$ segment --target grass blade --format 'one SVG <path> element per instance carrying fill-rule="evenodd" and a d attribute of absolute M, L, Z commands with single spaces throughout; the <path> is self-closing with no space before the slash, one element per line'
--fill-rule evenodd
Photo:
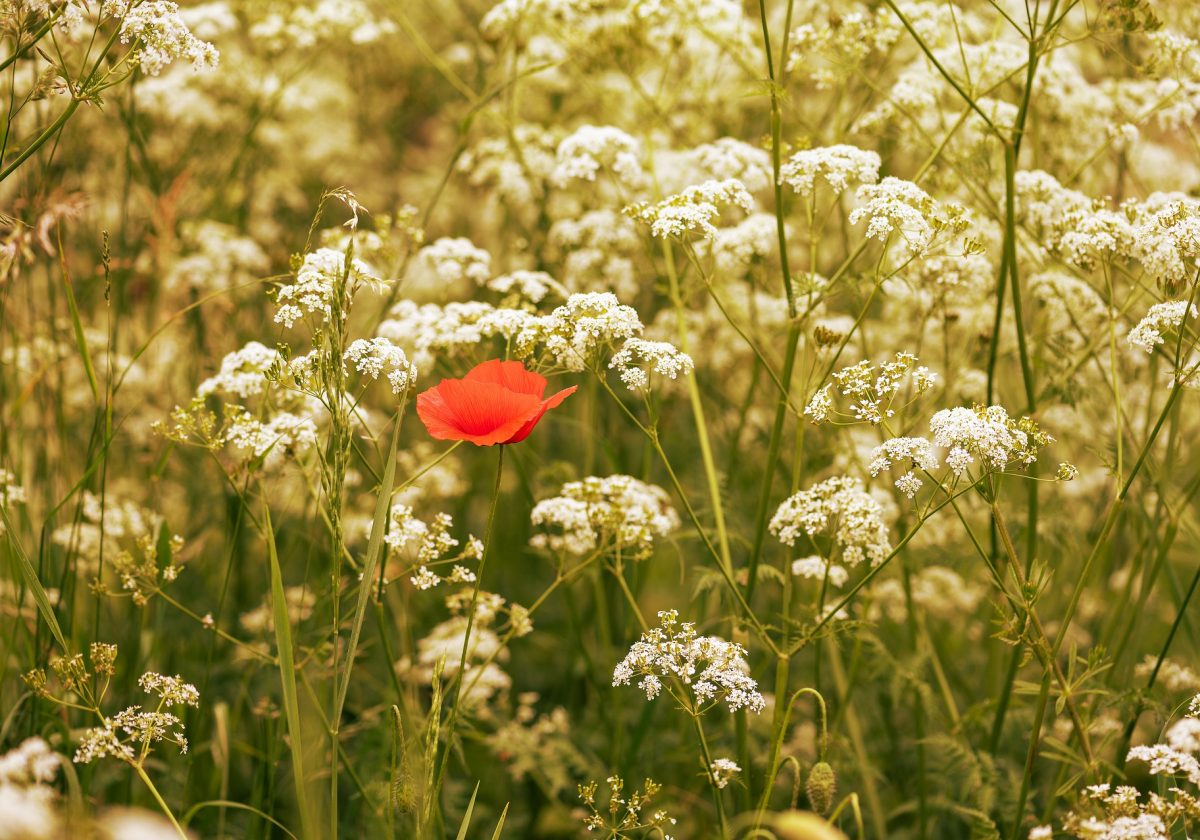
<path fill-rule="evenodd" d="M 465 840 L 472 816 L 474 806 L 478 792 L 479 786 L 479 782 L 477 782 L 473 791 L 472 795 L 456 836 L 456 840 Z"/>
<path fill-rule="evenodd" d="M 509 807 L 509 803 L 506 803 L 503 809 L 493 834 L 491 840 L 500 840 L 507 813 Z"/>
<path fill-rule="evenodd" d="M 391 493 L 395 477 L 397 448 L 406 400 L 401 405 L 395 420 L 389 453 L 380 485 L 358 595 L 346 657 L 345 671 L 337 695 L 337 701 L 330 719 L 331 727 L 338 728 L 349 685 L 357 648 L 372 589 L 374 576 L 381 557 L 384 536 L 388 527 Z"/>
<path fill-rule="evenodd" d="M 0 506 L 0 516 L 4 524 L 9 543 L 13 548 L 13 553 L 25 584 L 31 592 L 41 614 L 64 655 L 69 652 L 68 645 L 49 598 L 37 575 L 37 573 L 15 535 L 14 527 L 5 509 Z"/>
<path fill-rule="evenodd" d="M 294 661 L 294 653 L 285 594 L 272 523 L 268 505 L 263 504 L 264 531 L 267 543 L 270 572 L 272 610 L 278 653 L 278 664 L 281 680 L 286 721 L 291 744 L 294 783 L 301 823 L 301 835 L 305 838 L 312 838 L 316 836 L 311 830 L 311 809 L 305 793 L 305 775 L 303 757 L 303 740 L 299 712 Z"/>

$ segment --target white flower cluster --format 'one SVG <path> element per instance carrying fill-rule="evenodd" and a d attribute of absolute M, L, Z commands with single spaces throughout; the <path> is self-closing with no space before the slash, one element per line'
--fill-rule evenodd
<path fill-rule="evenodd" d="M 1155 347 L 1164 343 L 1163 332 L 1171 330 L 1179 330 L 1187 316 L 1194 318 L 1200 316 L 1200 309 L 1185 300 L 1162 302 L 1151 306 L 1147 313 L 1127 335 L 1126 340 L 1132 346 L 1143 350 L 1148 354 L 1153 353 Z"/>
<path fill-rule="evenodd" d="M 548 273 L 541 271 L 518 270 L 493 278 L 485 282 L 488 288 L 506 295 L 512 294 L 535 304 L 539 303 L 549 295 L 553 294 L 561 298 L 566 298 L 568 293 L 564 287 Z"/>
<path fill-rule="evenodd" d="M 866 237 L 885 241 L 894 232 L 899 232 L 904 250 L 911 256 L 921 256 L 931 248 L 938 234 L 946 230 L 958 233 L 966 231 L 966 222 L 959 207 L 951 204 L 943 208 L 915 183 L 890 176 L 875 184 L 864 184 L 857 189 L 857 197 L 861 204 L 852 211 L 849 217 L 850 225 L 867 219 Z"/>
<path fill-rule="evenodd" d="M 152 672 L 146 672 L 139 678 L 138 683 L 144 692 L 158 695 L 163 706 L 179 706 L 184 705 L 199 708 L 199 693 L 195 686 L 185 682 L 179 675 L 167 676 Z"/>
<path fill-rule="evenodd" d="M 410 578 L 412 585 L 419 590 L 424 591 L 435 587 L 444 582 L 453 583 L 473 583 L 478 579 L 476 574 L 460 564 L 454 564 L 450 575 L 443 577 L 436 574 L 426 566 L 421 565 Z"/>
<path fill-rule="evenodd" d="M 750 676 L 746 660 L 747 652 L 742 646 L 716 637 L 698 635 L 692 622 L 678 622 L 678 611 L 671 610 L 658 612 L 660 627 L 647 630 L 613 671 L 613 687 L 626 685 L 639 676 L 638 686 L 651 701 L 660 694 L 663 688 L 662 678 L 677 679 L 692 690 L 698 706 L 724 702 L 731 713 L 746 708 L 757 713 L 765 707 L 765 699 L 759 691 L 757 682 Z"/>
<path fill-rule="evenodd" d="M 1142 202 L 1128 208 L 1137 214 L 1135 233 L 1134 254 L 1148 273 L 1165 286 L 1172 287 L 1183 283 L 1195 274 L 1197 261 L 1200 257 L 1200 201 L 1176 193 L 1168 194 L 1155 193 Z"/>
<path fill-rule="evenodd" d="M 845 585 L 848 579 L 848 572 L 843 566 L 829 562 L 818 555 L 811 555 L 806 557 L 794 560 L 791 567 L 792 574 L 804 578 L 821 582 L 828 580 L 829 584 L 839 588 Z"/>
<path fill-rule="evenodd" d="M 524 309 L 498 308 L 481 301 L 450 302 L 443 306 L 435 304 L 418 304 L 410 300 L 402 300 L 393 307 L 387 320 L 381 323 L 378 332 L 391 341 L 412 348 L 412 363 L 419 368 L 431 367 L 437 354 L 450 355 L 472 351 L 485 340 L 499 336 L 513 343 L 512 352 L 521 358 L 527 355 L 543 334 L 543 318 Z"/>
<path fill-rule="evenodd" d="M 512 682 L 511 678 L 499 665 L 508 660 L 508 651 L 493 625 L 505 605 L 505 599 L 492 593 L 480 592 L 475 621 L 468 642 L 466 636 L 467 619 L 463 613 L 464 599 L 451 596 L 446 599 L 449 606 L 458 613 L 437 625 L 423 638 L 417 641 L 417 654 L 415 662 L 406 658 L 397 663 L 397 669 L 402 676 L 426 686 L 430 685 L 438 663 L 443 662 L 443 679 L 451 679 L 458 674 L 463 652 L 466 647 L 466 667 L 460 701 L 466 710 L 478 710 L 494 696 L 508 691 Z M 471 592 L 467 592 L 465 602 L 469 604 Z M 516 605 L 511 605 L 509 609 L 510 616 Z"/>
<path fill-rule="evenodd" d="M 469 185 L 480 188 L 492 188 L 499 200 L 509 208 L 536 215 L 544 192 L 543 184 L 550 180 L 556 164 L 555 155 L 557 140 L 554 134 L 541 125 L 521 123 L 514 126 L 510 137 L 485 137 L 465 151 L 459 160 L 456 168 L 465 174 Z"/>
<path fill-rule="evenodd" d="M 1171 693 L 1188 692 L 1200 692 L 1200 674 L 1187 665 L 1171 658 L 1165 658 L 1159 663 L 1158 658 L 1148 654 L 1135 668 L 1134 674 L 1138 681 L 1146 680 L 1156 669 L 1158 672 L 1157 683 Z M 1200 717 L 1200 707 L 1188 713 L 1195 717 Z"/>
<path fill-rule="evenodd" d="M 321 322 L 328 319 L 334 306 L 341 306 L 342 302 L 334 299 L 344 276 L 346 280 L 346 289 L 350 293 L 364 282 L 379 283 L 368 265 L 357 259 L 352 259 L 348 272 L 343 252 L 329 248 L 321 248 L 304 256 L 302 263 L 296 274 L 294 282 L 279 288 L 277 295 L 278 308 L 274 320 L 289 328 L 306 314 L 316 314 Z"/>
<path fill-rule="evenodd" d="M 734 226 L 719 229 L 711 244 L 710 250 L 716 261 L 717 269 L 723 274 L 743 276 L 752 265 L 763 261 L 776 253 L 778 246 L 776 219 L 773 214 L 759 212 L 752 214 Z"/>
<path fill-rule="evenodd" d="M 0 828 L 0 837 L 26 840 L 50 840 L 61 836 L 55 807 L 58 796 L 54 783 L 61 765 L 61 759 L 41 737 L 31 737 L 0 757 L 0 813 L 3 817 L 3 824 Z"/>
<path fill-rule="evenodd" d="M 1028 418 L 1012 419 L 1003 407 L 994 405 L 989 407 L 976 406 L 973 410 L 962 407 L 940 410 L 930 420 L 930 429 L 936 444 L 949 450 L 945 461 L 955 475 L 961 477 L 979 456 L 987 468 L 1002 470 L 1011 463 L 1027 466 L 1035 461 L 1038 450 L 1054 440 L 1038 428 L 1037 424 Z"/>
<path fill-rule="evenodd" d="M 442 237 L 422 249 L 418 256 L 421 261 L 433 268 L 439 279 L 448 284 L 466 279 L 480 286 L 487 284 L 492 275 L 490 253 L 477 247 L 468 239 L 461 237 Z"/>
<path fill-rule="evenodd" d="M 181 226 L 180 239 L 184 255 L 173 263 L 164 278 L 164 284 L 168 289 L 191 288 L 207 293 L 229 288 L 239 281 L 267 275 L 270 268 L 270 261 L 265 251 L 253 238 L 241 235 L 236 227 L 206 219 Z"/>
<path fill-rule="evenodd" d="M 872 12 L 855 10 L 835 15 L 817 16 L 814 22 L 801 24 L 791 34 L 787 70 L 806 73 L 819 89 L 828 89 L 860 65 L 868 56 L 885 52 L 904 33 L 895 18 L 885 7 Z"/>
<path fill-rule="evenodd" d="M 157 542 L 158 531 L 164 521 L 162 516 L 131 501 L 118 498 L 110 493 L 103 497 L 85 490 L 82 495 L 82 521 L 62 525 L 56 528 L 50 537 L 53 543 L 76 552 L 82 562 L 78 574 L 94 573 L 99 570 L 101 551 L 107 556 L 116 556 L 130 544 L 138 545 L 144 541 Z"/>
<path fill-rule="evenodd" d="M 121 18 L 120 37 L 122 43 L 131 44 L 130 63 L 137 66 L 148 75 L 157 75 L 165 67 L 176 59 L 187 59 L 195 70 L 214 69 L 217 65 L 220 55 L 214 46 L 198 38 L 191 32 L 180 13 L 178 5 L 168 0 L 105 0 L 100 14 Z"/>
<path fill-rule="evenodd" d="M 564 484 L 557 496 L 539 501 L 532 510 L 531 521 L 534 526 L 546 528 L 550 532 L 535 534 L 529 542 L 535 547 L 582 556 L 602 548 L 613 551 L 628 551 L 636 558 L 647 558 L 653 551 L 655 540 L 666 536 L 680 527 L 680 520 L 665 490 L 630 476 L 617 474 L 605 477 L 591 477 Z"/>
<path fill-rule="evenodd" d="M 247 410 L 231 415 L 225 434 L 225 440 L 236 449 L 246 451 L 254 458 L 265 458 L 264 465 L 267 469 L 277 468 L 287 460 L 311 449 L 317 442 L 317 428 L 313 419 L 288 412 L 279 412 L 265 423 L 259 420 Z"/>
<path fill-rule="evenodd" d="M 111 757 L 139 767 L 153 743 L 165 741 L 176 744 L 184 754 L 188 750 L 188 742 L 183 732 L 181 718 L 170 712 L 162 711 L 163 707 L 199 706 L 199 693 L 193 685 L 186 683 L 179 677 L 169 677 L 150 672 L 139 678 L 139 684 L 145 692 L 159 695 L 158 711 L 146 712 L 136 705 L 126 708 L 112 718 L 106 718 L 102 727 L 86 729 L 73 759 L 75 763 L 85 764 L 104 757 Z"/>
<path fill-rule="evenodd" d="M 396 24 L 387 18 L 377 17 L 370 5 L 360 0 L 319 0 L 312 4 L 297 5 L 286 14 L 274 10 L 250 29 L 250 38 L 275 50 L 310 48 L 322 42 L 346 42 L 358 46 L 374 43 L 396 31 Z"/>
<path fill-rule="evenodd" d="M 1179 752 L 1194 755 L 1200 754 L 1200 720 L 1193 716 L 1185 716 L 1177 721 L 1168 728 L 1164 736 L 1166 742 L 1169 747 Z"/>
<path fill-rule="evenodd" d="M 1198 799 L 1194 791 L 1185 790 L 1181 785 L 1200 786 L 1200 723 L 1197 697 L 1189 706 L 1188 715 L 1171 726 L 1165 735 L 1165 743 L 1134 746 L 1126 754 L 1126 762 L 1144 762 L 1151 776 L 1165 776 L 1171 779 L 1144 794 L 1131 785 L 1094 784 L 1084 789 L 1091 810 L 1099 809 L 1100 815 L 1076 812 L 1067 815 L 1062 828 L 1066 833 L 1081 840 L 1168 840 L 1178 834 L 1177 829 L 1186 829 L 1195 818 Z M 1053 836 L 1048 825 L 1040 836 Z"/>
<path fill-rule="evenodd" d="M 690 187 L 655 204 L 642 204 L 629 206 L 625 211 L 633 217 L 649 225 L 652 235 L 660 238 L 681 237 L 690 232 L 698 232 L 706 239 L 713 239 L 719 233 L 713 222 L 719 218 L 722 206 L 737 207 L 748 214 L 752 207 L 752 199 L 744 184 L 738 179 L 732 178 L 718 181 L 712 180 Z"/>
<path fill-rule="evenodd" d="M 878 182 L 881 159 L 876 152 L 864 150 L 846 144 L 838 144 L 832 146 L 803 150 L 796 153 L 780 168 L 780 179 L 803 197 L 810 195 L 815 191 L 815 180 L 819 176 L 837 193 L 841 193 L 853 185 L 872 185 Z"/>
<path fill-rule="evenodd" d="M 351 363 L 359 373 L 372 379 L 378 379 L 381 374 L 386 376 L 393 394 L 400 394 L 416 386 L 417 368 L 408 359 L 403 350 L 393 345 L 389 339 L 381 336 L 370 339 L 358 339 L 352 342 L 344 354 L 344 360 Z"/>
<path fill-rule="evenodd" d="M 1132 256 L 1135 240 L 1135 230 L 1123 213 L 1100 207 L 1069 211 L 1054 223 L 1049 243 L 1050 251 L 1069 264 L 1088 271 L 1094 270 L 1099 263 L 1120 257 Z"/>
<path fill-rule="evenodd" d="M 550 228 L 549 241 L 553 256 L 562 262 L 562 280 L 569 288 L 607 288 L 623 296 L 633 297 L 641 288 L 635 271 L 633 257 L 641 249 L 641 240 L 636 226 L 631 219 L 613 210 L 598 209 L 583 213 L 580 217 L 557 220 Z"/>
<path fill-rule="evenodd" d="M 256 341 L 251 341 L 241 349 L 228 354 L 223 358 L 219 371 L 201 383 L 197 389 L 197 396 L 201 398 L 216 394 L 242 400 L 262 394 L 266 387 L 266 372 L 280 360 L 279 353 Z"/>
<path fill-rule="evenodd" d="M 573 372 L 583 372 L 597 350 L 620 340 L 641 335 L 643 325 L 635 309 L 620 303 L 614 294 L 607 292 L 573 294 L 541 322 L 545 335 L 545 345 L 558 364 Z"/>
<path fill-rule="evenodd" d="M 629 338 L 610 361 L 609 368 L 618 370 L 621 381 L 632 391 L 648 391 L 650 386 L 650 372 L 674 380 L 683 375 L 690 375 L 694 369 L 693 359 L 668 342 L 650 341 L 639 338 Z"/>
<path fill-rule="evenodd" d="M 896 437 L 888 440 L 873 449 L 868 469 L 873 477 L 892 467 L 894 462 L 908 462 L 910 469 L 895 482 L 896 487 L 907 497 L 911 499 L 922 485 L 922 481 L 916 475 L 913 468 L 929 473 L 940 466 L 939 460 L 932 444 L 924 438 L 910 437 Z"/>
<path fill-rule="evenodd" d="M 1069 213 L 1087 210 L 1091 205 L 1090 199 L 1084 194 L 1064 187 L 1051 175 L 1041 170 L 1018 171 L 1014 178 L 1015 195 L 1017 212 L 1035 231 L 1050 233 L 1056 221 Z"/>
<path fill-rule="evenodd" d="M 1200 763 L 1195 756 L 1175 749 L 1165 744 L 1155 744 L 1131 747 L 1127 756 L 1127 761 L 1141 761 L 1146 762 L 1152 775 L 1184 776 L 1192 785 L 1200 785 Z"/>
<path fill-rule="evenodd" d="M 48 785 L 54 782 L 61 765 L 61 757 L 50 748 L 46 741 L 39 737 L 32 737 L 23 741 L 19 746 L 0 756 L 0 786 L 7 785 L 31 786 Z"/>
<path fill-rule="evenodd" d="M 695 148 L 686 156 L 709 177 L 717 180 L 736 179 L 743 183 L 749 191 L 757 191 L 769 188 L 771 181 L 771 159 L 767 150 L 730 137 L 723 137 Z"/>
<path fill-rule="evenodd" d="M 615 127 L 584 125 L 560 142 L 556 153 L 557 165 L 552 178 L 562 186 L 572 180 L 594 181 L 602 168 L 608 169 L 623 185 L 634 186 L 643 182 L 644 176 L 641 161 L 641 144 L 627 133 Z"/>
<path fill-rule="evenodd" d="M 450 534 L 454 519 L 447 513 L 437 513 L 430 523 L 414 516 L 413 507 L 397 502 L 390 509 L 388 527 L 383 539 L 392 554 L 402 553 L 418 565 L 410 575 L 410 581 L 417 589 L 428 590 L 444 582 L 457 583 L 475 581 L 476 575 L 456 561 L 477 560 L 482 557 L 484 547 L 482 541 L 468 534 L 466 546 L 454 556 L 447 556 L 461 543 Z M 454 563 L 451 575 L 443 577 L 430 570 L 429 565 Z M 385 581 L 401 572 L 390 562 L 385 569 Z"/>
<path fill-rule="evenodd" d="M 882 562 L 890 553 L 891 548 L 881 506 L 864 488 L 860 479 L 849 477 L 832 477 L 790 497 L 781 504 L 769 523 L 769 530 L 783 543 L 792 547 L 803 533 L 811 539 L 827 534 L 840 550 L 843 563 L 856 565 L 868 559 L 873 566 Z"/>
<path fill-rule="evenodd" d="M 717 758 L 712 761 L 709 769 L 714 785 L 719 789 L 724 789 L 741 771 L 740 766 L 730 758 Z"/>
<path fill-rule="evenodd" d="M 814 394 L 803 413 L 814 423 L 821 423 L 834 413 L 832 391 L 835 386 L 842 395 L 851 398 L 850 415 L 856 420 L 878 425 L 895 414 L 891 406 L 906 376 L 910 376 L 914 393 L 919 395 L 931 389 L 938 375 L 924 366 L 916 366 L 917 357 L 909 353 L 900 352 L 895 354 L 893 360 L 876 365 L 866 360 L 845 368 L 833 374 L 834 382 L 826 384 Z"/>

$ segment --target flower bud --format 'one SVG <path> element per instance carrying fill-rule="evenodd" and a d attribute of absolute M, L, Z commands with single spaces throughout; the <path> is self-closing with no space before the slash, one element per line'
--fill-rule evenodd
<path fill-rule="evenodd" d="M 836 775 L 830 764 L 824 761 L 819 761 L 811 768 L 806 783 L 806 792 L 810 805 L 816 813 L 823 815 L 828 814 L 833 804 L 837 791 Z"/>

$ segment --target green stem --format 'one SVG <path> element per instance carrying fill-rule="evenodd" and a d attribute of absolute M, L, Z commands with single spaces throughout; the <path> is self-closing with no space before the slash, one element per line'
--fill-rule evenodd
<path fill-rule="evenodd" d="M 438 766 L 437 775 L 432 790 L 428 795 L 432 801 L 438 798 L 448 763 L 452 752 L 454 731 L 460 714 L 460 703 L 463 685 L 465 680 L 470 638 L 475 621 L 477 606 L 487 560 L 492 553 L 495 519 L 498 506 L 504 459 L 504 444 L 498 447 L 497 465 L 490 509 L 485 532 L 485 542 L 468 611 L 461 655 L 449 715 L 446 726 L 446 745 Z"/>
<path fill-rule="evenodd" d="M 724 840 L 729 836 L 721 789 L 716 785 L 712 770 L 713 760 L 707 742 L 699 714 L 689 709 L 689 713 L 694 723 L 700 744 L 705 764 L 705 769 L 713 793 L 713 797 L 720 826 L 720 837 Z"/>
<path fill-rule="evenodd" d="M 180 837 L 187 840 L 188 836 L 179 823 L 168 806 L 152 781 L 140 763 L 134 765 L 137 774 L 149 790 L 163 812 L 169 820 Z"/>

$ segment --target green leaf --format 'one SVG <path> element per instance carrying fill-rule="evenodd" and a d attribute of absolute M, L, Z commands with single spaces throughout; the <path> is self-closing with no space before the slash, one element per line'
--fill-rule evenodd
<path fill-rule="evenodd" d="M 468 805 L 457 834 L 457 840 L 465 840 L 469 826 L 471 820 L 480 782 L 477 782 Z"/>
<path fill-rule="evenodd" d="M 506 803 L 503 809 L 498 822 L 492 836 L 491 840 L 500 840 L 507 813 L 509 807 L 509 803 Z"/>
<path fill-rule="evenodd" d="M 0 506 L 0 516 L 4 524 L 9 543 L 13 548 L 13 553 L 25 584 L 31 592 L 41 615 L 64 654 L 69 652 L 68 645 L 49 598 L 37 575 L 37 573 L 15 535 L 14 527 L 5 509 Z"/>
<path fill-rule="evenodd" d="M 395 419 L 389 454 L 380 485 L 358 595 L 346 657 L 345 671 L 341 678 L 331 722 L 336 729 L 339 724 L 349 686 L 356 653 L 376 571 L 379 565 L 384 537 L 388 528 L 391 494 L 395 477 L 397 448 L 404 411 L 403 402 Z"/>
<path fill-rule="evenodd" d="M 281 680 L 286 721 L 290 740 L 295 791 L 302 825 L 301 833 L 304 838 L 312 838 L 317 835 L 311 830 L 311 808 L 305 792 L 305 775 L 303 757 L 303 740 L 299 712 L 293 646 L 285 593 L 272 523 L 268 505 L 263 504 L 264 529 L 268 551 L 273 619 L 278 651 L 278 664 Z"/>

